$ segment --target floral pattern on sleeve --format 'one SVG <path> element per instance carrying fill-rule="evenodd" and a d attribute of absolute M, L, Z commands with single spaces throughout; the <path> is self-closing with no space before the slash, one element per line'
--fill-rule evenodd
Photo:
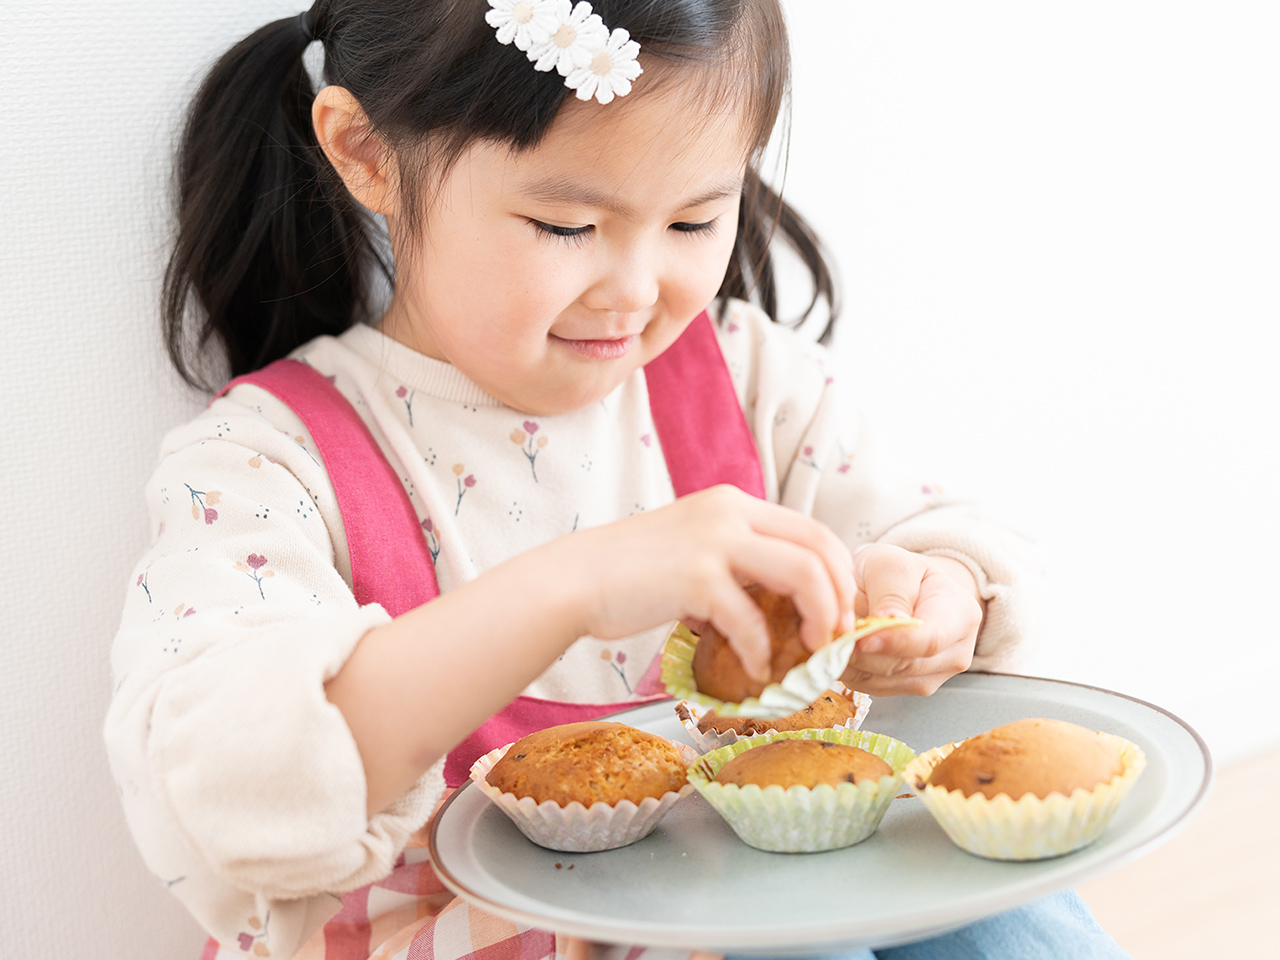
<path fill-rule="evenodd" d="M 216 490 L 210 491 L 195 490 L 190 484 L 184 484 L 189 492 L 191 499 L 191 511 L 193 519 L 199 520 L 202 516 L 206 525 L 212 525 L 218 518 L 218 513 L 214 507 L 221 500 L 221 492 Z"/>
<path fill-rule="evenodd" d="M 265 599 L 262 580 L 275 577 L 274 571 L 265 568 L 268 561 L 266 557 L 255 553 L 250 553 L 244 560 L 235 562 L 235 569 L 244 573 L 254 580 L 258 588 L 260 598 Z"/>

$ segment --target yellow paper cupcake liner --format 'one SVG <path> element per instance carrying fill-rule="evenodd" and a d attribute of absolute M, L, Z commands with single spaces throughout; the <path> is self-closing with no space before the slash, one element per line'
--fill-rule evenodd
<path fill-rule="evenodd" d="M 655 829 L 658 823 L 677 801 L 693 792 L 693 786 L 687 782 L 678 792 L 669 791 L 659 798 L 647 797 L 638 804 L 626 799 L 614 804 L 597 802 L 588 807 L 576 801 L 563 806 L 550 799 L 538 804 L 532 797 L 520 798 L 509 792 L 503 792 L 488 783 L 487 777 L 491 769 L 513 744 L 507 744 L 480 757 L 470 768 L 470 779 L 496 806 L 504 812 L 530 841 L 545 848 L 566 852 L 593 852 L 618 848 L 641 840 Z M 697 759 L 697 753 L 688 745 L 672 741 L 686 764 Z"/>
<path fill-rule="evenodd" d="M 1078 789 L 1069 797 L 1054 792 L 1044 799 L 1028 793 L 1015 802 L 1006 793 L 989 800 L 982 792 L 971 795 L 927 784 L 934 767 L 964 741 L 950 743 L 926 752 L 915 758 L 904 770 L 906 782 L 956 845 L 975 855 L 996 860 L 1035 860 L 1064 855 L 1087 845 L 1101 835 L 1145 767 L 1147 758 L 1137 745 L 1117 736 L 1099 733 L 1100 737 L 1115 743 L 1121 754 L 1122 773 L 1089 791 Z"/>
<path fill-rule="evenodd" d="M 835 728 L 771 732 L 743 739 L 705 755 L 688 769 L 689 782 L 729 824 L 741 840 L 753 847 L 771 852 L 818 852 L 854 845 L 873 834 L 903 782 L 903 769 L 915 755 L 911 748 L 891 737 L 871 732 Z M 782 739 L 820 740 L 859 747 L 886 761 L 894 771 L 893 775 L 857 784 L 821 785 L 813 788 L 770 786 L 720 784 L 713 779 L 728 761 L 745 751 Z"/>
<path fill-rule="evenodd" d="M 740 734 L 733 730 L 723 732 L 711 731 L 704 732 L 698 729 L 698 723 L 713 709 L 687 700 L 681 700 L 676 705 L 676 711 L 682 725 L 700 752 L 704 754 L 742 739 L 749 739 L 763 734 Z M 859 730 L 873 702 L 869 695 L 858 691 L 853 691 L 840 681 L 836 681 L 830 688 L 850 700 L 854 707 L 854 717 L 829 729 Z M 679 708 L 682 704 L 692 718 L 687 720 L 680 713 Z"/>
<path fill-rule="evenodd" d="M 922 621 L 905 617 L 859 618 L 854 630 L 839 637 L 813 653 L 807 660 L 788 671 L 780 682 L 767 685 L 758 697 L 748 698 L 740 703 L 727 703 L 698 691 L 693 675 L 692 659 L 699 638 L 679 622 L 666 641 L 662 654 L 661 678 L 671 697 L 714 709 L 722 716 L 747 716 L 765 719 L 779 718 L 803 709 L 835 684 L 844 672 L 857 641 L 863 637 L 887 628 L 914 625 Z"/>

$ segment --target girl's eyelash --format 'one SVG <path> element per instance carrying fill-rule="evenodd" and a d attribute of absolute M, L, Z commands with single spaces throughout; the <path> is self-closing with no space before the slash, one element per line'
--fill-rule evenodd
<path fill-rule="evenodd" d="M 713 233 L 716 229 L 719 217 L 711 220 L 702 222 L 678 222 L 671 224 L 671 228 L 679 232 L 692 234 L 695 233 Z"/>
<path fill-rule="evenodd" d="M 564 227 L 531 219 L 530 222 L 540 235 L 561 239 L 577 243 L 582 243 L 586 241 L 587 235 L 592 229 L 591 224 L 579 227 Z"/>

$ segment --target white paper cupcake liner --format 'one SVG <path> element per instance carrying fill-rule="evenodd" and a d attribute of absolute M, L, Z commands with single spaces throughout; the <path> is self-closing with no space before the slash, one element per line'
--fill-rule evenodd
<path fill-rule="evenodd" d="M 647 797 L 638 805 L 627 799 L 611 805 L 596 801 L 589 808 L 576 800 L 563 807 L 551 799 L 538 804 L 532 797 L 519 798 L 488 783 L 487 777 L 491 769 L 513 744 L 507 744 L 480 757 L 470 768 L 470 778 L 483 793 L 508 816 L 528 839 L 539 846 L 562 852 L 591 852 L 613 849 L 633 843 L 648 835 L 676 802 L 693 791 L 693 786 L 687 783 L 677 792 L 669 791 L 659 798 Z M 686 765 L 697 759 L 697 753 L 687 745 L 673 742 Z"/>
<path fill-rule="evenodd" d="M 742 740 L 762 735 L 757 733 L 741 734 L 735 731 L 699 731 L 698 724 L 713 708 L 682 699 L 676 704 L 677 714 L 688 734 L 703 754 Z M 852 719 L 829 729 L 859 730 L 872 704 L 872 698 L 864 693 L 851 690 L 839 681 L 829 688 L 848 698 L 854 705 L 855 713 Z M 680 715 L 679 706 L 684 706 L 690 715 L 691 720 Z"/>
<path fill-rule="evenodd" d="M 915 625 L 922 621 L 905 617 L 859 618 L 854 630 L 839 637 L 810 655 L 808 659 L 789 670 L 780 682 L 768 684 L 758 697 L 747 698 L 740 703 L 727 703 L 698 691 L 693 677 L 692 658 L 699 638 L 682 624 L 677 624 L 664 645 L 661 666 L 661 678 L 671 697 L 714 709 L 722 716 L 747 716 L 766 719 L 783 717 L 803 709 L 838 682 L 848 664 L 856 642 L 863 637 L 887 628 Z"/>
<path fill-rule="evenodd" d="M 858 843 L 873 834 L 903 782 L 903 769 L 914 756 L 912 749 L 891 737 L 866 731 L 836 729 L 770 732 L 742 740 L 709 753 L 689 767 L 689 781 L 747 845 L 773 852 L 815 852 L 836 849 Z M 820 740 L 859 747 L 886 761 L 894 771 L 893 775 L 857 784 L 821 785 L 814 788 L 723 784 L 713 781 L 721 768 L 731 759 L 744 751 L 782 739 Z"/>
<path fill-rule="evenodd" d="M 1114 741 L 1121 753 L 1122 773 L 1089 791 L 1077 788 L 1069 798 L 1056 792 L 1043 799 L 1030 793 L 1015 801 L 1003 793 L 990 800 L 980 792 L 966 797 L 964 792 L 927 784 L 934 767 L 964 741 L 950 743 L 921 754 L 904 771 L 906 782 L 956 845 L 973 854 L 989 859 L 1025 861 L 1065 855 L 1090 843 L 1101 835 L 1146 765 L 1146 757 L 1137 745 L 1113 735 L 1099 733 L 1105 740 Z"/>

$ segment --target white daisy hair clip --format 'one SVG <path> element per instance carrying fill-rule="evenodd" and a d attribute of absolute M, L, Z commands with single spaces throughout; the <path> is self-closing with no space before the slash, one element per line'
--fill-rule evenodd
<path fill-rule="evenodd" d="M 610 31 L 586 0 L 571 5 L 571 0 L 487 0 L 491 8 L 485 15 L 486 23 L 495 28 L 498 42 L 514 45 L 526 54 L 537 70 L 545 72 L 555 69 L 580 100 L 586 101 L 594 97 L 602 105 L 629 93 L 633 82 L 643 70 L 637 61 L 640 46 L 624 28 Z"/>

